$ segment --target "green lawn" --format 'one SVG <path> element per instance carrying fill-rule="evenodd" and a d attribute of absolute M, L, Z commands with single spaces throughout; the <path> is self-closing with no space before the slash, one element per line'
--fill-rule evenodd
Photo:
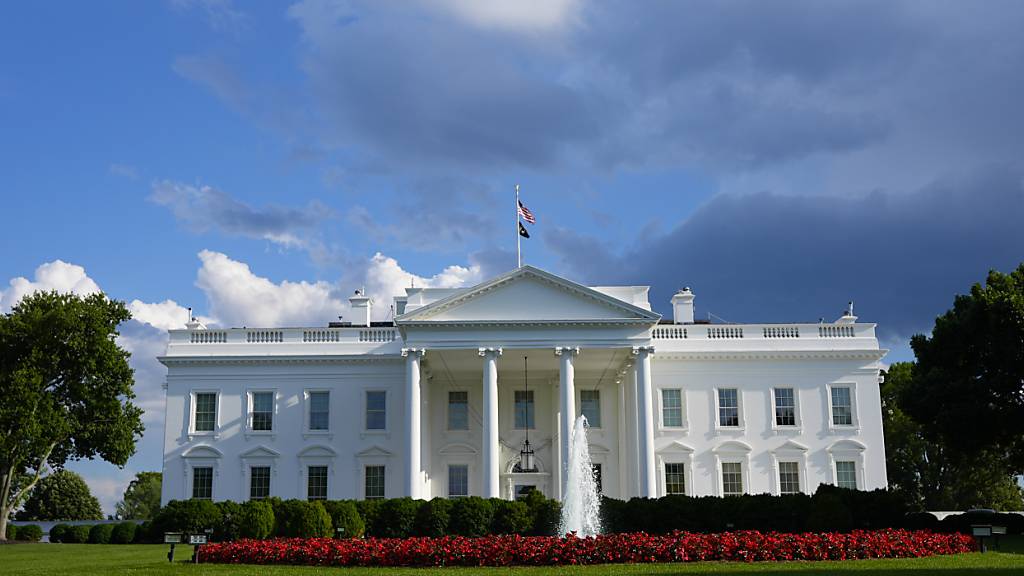
<path fill-rule="evenodd" d="M 948 576 L 981 573 L 1007 576 L 1024 574 L 1024 538 L 1018 537 L 1003 544 L 1001 552 L 975 553 L 954 556 L 891 560 L 865 560 L 842 562 L 802 562 L 745 564 L 712 562 L 669 564 L 611 565 L 583 567 L 516 568 L 372 569 L 263 566 L 193 565 L 183 562 L 168 563 L 165 556 L 167 545 L 126 545 L 14 544 L 0 546 L 0 573 L 6 576 L 25 575 L 93 574 L 108 576 L 114 574 L 189 574 L 193 575 L 220 574 L 244 575 L 269 574 L 299 574 L 304 575 L 327 574 L 364 575 L 373 574 L 430 576 L 458 572 L 452 576 L 523 574 L 539 575 L 558 574 L 659 574 L 663 575 L 712 574 L 728 575 L 756 573 L 778 576 L 795 575 L 799 576 L 870 573 L 874 575 L 905 574 L 915 576 L 944 575 Z M 178 547 L 179 559 L 190 558 L 190 548 Z"/>

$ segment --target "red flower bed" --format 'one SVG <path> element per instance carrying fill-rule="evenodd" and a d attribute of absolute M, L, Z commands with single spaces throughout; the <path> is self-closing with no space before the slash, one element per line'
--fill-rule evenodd
<path fill-rule="evenodd" d="M 743 531 L 715 534 L 675 533 L 664 535 L 650 535 L 643 533 L 601 535 L 595 538 L 574 538 L 506 536 L 387 539 L 302 539 L 248 540 L 211 544 L 203 547 L 200 561 L 214 563 L 357 566 L 503 566 L 706 561 L 712 560 L 741 561 L 830 560 L 915 557 L 968 552 L 975 549 L 973 538 L 960 534 L 937 534 L 925 531 L 881 530 L 845 533 L 819 533 L 789 534 Z"/>

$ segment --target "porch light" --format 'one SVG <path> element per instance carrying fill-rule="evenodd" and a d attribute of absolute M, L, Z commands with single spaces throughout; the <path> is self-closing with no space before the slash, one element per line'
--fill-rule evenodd
<path fill-rule="evenodd" d="M 529 439 L 529 421 L 527 421 L 526 432 L 526 436 L 522 448 L 520 452 L 519 471 L 524 472 L 537 472 L 534 459 L 534 451 L 531 446 Z M 524 356 L 524 390 L 528 392 L 528 357 Z"/>

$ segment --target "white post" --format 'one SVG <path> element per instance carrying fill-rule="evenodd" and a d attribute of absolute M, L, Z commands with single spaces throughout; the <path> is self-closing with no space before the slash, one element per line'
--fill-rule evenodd
<path fill-rule="evenodd" d="M 405 421 L 406 425 L 405 449 L 407 466 L 403 484 L 404 494 L 414 499 L 420 499 L 421 473 L 421 463 L 420 384 L 421 380 L 420 367 L 420 361 L 424 353 L 424 349 L 408 348 L 403 348 L 401 353 L 406 359 Z"/>
<path fill-rule="evenodd" d="M 499 471 L 500 446 L 499 441 L 498 402 L 498 393 L 497 386 L 498 382 L 497 359 L 501 354 L 501 348 L 479 348 L 479 355 L 484 358 L 483 375 L 483 473 L 482 496 L 486 498 L 500 498 Z"/>
<path fill-rule="evenodd" d="M 555 347 L 555 354 L 560 357 L 560 406 L 561 418 L 559 435 L 560 435 L 560 453 L 561 487 L 559 497 L 565 496 L 568 477 L 568 465 L 571 437 L 575 422 L 574 358 L 579 352 L 579 348 L 561 347 Z"/>
<path fill-rule="evenodd" d="M 650 356 L 654 351 L 653 346 L 633 347 L 633 353 L 637 356 L 636 369 L 639 450 L 640 462 L 640 485 L 639 496 L 650 498 L 657 497 L 655 468 L 653 406 L 651 377 Z"/>

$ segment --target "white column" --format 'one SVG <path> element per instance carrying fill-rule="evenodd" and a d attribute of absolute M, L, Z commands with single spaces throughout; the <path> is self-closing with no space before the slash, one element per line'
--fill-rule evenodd
<path fill-rule="evenodd" d="M 402 354 L 406 359 L 405 415 L 406 433 L 404 445 L 406 456 L 406 473 L 403 480 L 403 494 L 415 499 L 421 498 L 420 489 L 422 484 L 421 447 L 421 381 L 420 362 L 424 353 L 424 349 L 408 348 L 402 348 Z"/>
<path fill-rule="evenodd" d="M 633 352 L 636 356 L 636 373 L 638 420 L 638 432 L 640 464 L 640 485 L 639 496 L 651 498 L 657 496 L 655 468 L 653 406 L 651 377 L 650 356 L 654 351 L 653 346 L 633 347 Z"/>
<path fill-rule="evenodd" d="M 484 358 L 483 373 L 483 469 L 482 496 L 486 498 L 500 498 L 499 471 L 500 448 L 499 439 L 498 404 L 498 382 L 497 359 L 501 354 L 501 348 L 479 348 L 479 355 Z"/>
<path fill-rule="evenodd" d="M 568 479 L 568 463 L 571 438 L 576 416 L 575 403 L 574 374 L 574 358 L 579 352 L 579 347 L 555 347 L 555 354 L 560 357 L 560 407 L 561 417 L 559 434 L 560 438 L 560 459 L 561 482 L 559 498 L 566 493 L 565 483 Z"/>

